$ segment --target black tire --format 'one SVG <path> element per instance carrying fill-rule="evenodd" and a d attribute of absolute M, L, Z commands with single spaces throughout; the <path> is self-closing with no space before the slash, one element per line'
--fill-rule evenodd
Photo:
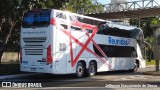
<path fill-rule="evenodd" d="M 130 69 L 131 72 L 137 72 L 137 71 L 139 67 L 138 68 L 138 63 L 136 61 L 134 68 L 135 69 Z"/>
<path fill-rule="evenodd" d="M 76 72 L 76 76 L 80 78 L 83 77 L 84 73 L 84 65 L 80 62 L 77 63 Z"/>
<path fill-rule="evenodd" d="M 134 70 L 133 68 L 134 72 L 138 72 L 137 71 L 139 67 L 138 68 L 138 63 L 136 61 L 135 65 Z"/>
<path fill-rule="evenodd" d="M 94 76 L 95 76 L 97 68 L 96 70 L 96 66 L 94 62 L 90 62 L 89 65 L 88 69 L 87 70 L 87 76 L 91 77 Z"/>

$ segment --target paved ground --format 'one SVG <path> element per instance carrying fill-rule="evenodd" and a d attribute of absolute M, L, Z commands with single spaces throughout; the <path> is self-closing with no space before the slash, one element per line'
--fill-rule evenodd
<path fill-rule="evenodd" d="M 63 90 L 62 87 L 67 87 L 69 88 L 66 90 L 76 90 L 74 89 L 70 89 L 69 87 L 81 87 L 79 88 L 88 87 L 86 88 L 92 87 L 97 88 L 97 87 L 101 90 L 103 90 L 107 88 L 110 88 L 114 90 L 121 90 L 121 88 L 127 88 L 130 90 L 129 88 L 140 88 L 143 90 L 142 87 L 146 88 L 149 90 L 151 90 L 147 88 L 153 88 L 158 90 L 158 89 L 154 87 L 160 87 L 160 76 L 146 75 L 143 74 L 143 72 L 150 71 L 154 71 L 155 68 L 151 67 L 147 67 L 149 68 L 140 69 L 136 72 L 123 71 L 109 72 L 97 73 L 97 75 L 93 77 L 76 78 L 74 75 L 57 75 L 41 74 L 37 74 L 29 76 L 16 78 L 10 78 L 0 79 L 1 82 L 11 82 L 12 84 L 15 83 L 13 86 L 19 83 L 24 83 L 22 84 L 29 83 L 40 83 L 43 88 L 48 89 L 56 89 L 58 90 L 60 89 L 55 87 L 61 87 L 61 89 L 60 90 Z M 93 90 L 95 89 L 90 89 Z M 116 88 L 117 87 L 119 88 Z"/>

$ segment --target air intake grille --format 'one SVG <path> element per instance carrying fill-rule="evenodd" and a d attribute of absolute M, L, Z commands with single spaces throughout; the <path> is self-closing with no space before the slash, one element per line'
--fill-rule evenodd
<path fill-rule="evenodd" d="M 43 55 L 43 49 L 24 49 L 25 51 L 25 55 Z"/>
<path fill-rule="evenodd" d="M 46 41 L 46 37 L 26 37 L 28 38 L 23 38 L 24 43 L 25 41 L 25 46 L 28 47 L 38 47 L 43 46 L 44 42 Z"/>

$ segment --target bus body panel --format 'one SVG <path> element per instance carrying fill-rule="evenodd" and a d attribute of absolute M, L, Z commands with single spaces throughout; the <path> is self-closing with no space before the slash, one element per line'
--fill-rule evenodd
<path fill-rule="evenodd" d="M 38 29 L 40 28 L 30 29 L 23 29 L 21 32 L 21 34 L 23 38 L 21 38 L 22 55 L 23 59 L 22 57 L 21 71 L 41 72 L 45 72 L 48 73 L 52 72 L 52 66 L 48 65 L 46 65 L 47 49 L 47 45 L 48 47 L 50 42 L 51 44 L 51 39 L 50 37 L 52 33 L 51 34 L 50 26 L 47 28 L 42 28 Z M 34 54 L 34 58 L 33 56 Z"/>
<path fill-rule="evenodd" d="M 108 35 L 100 34 L 96 34 L 91 38 L 90 38 L 93 34 L 94 31 L 90 32 L 89 31 L 87 35 L 83 30 L 79 30 L 85 28 L 78 25 L 81 25 L 87 27 L 90 29 L 93 29 L 98 26 L 94 25 L 81 23 L 78 21 L 74 20 L 72 21 L 68 19 L 71 18 L 72 14 L 64 11 L 56 10 L 52 9 L 50 19 L 53 21 L 50 21 L 50 25 L 47 27 L 33 28 L 22 28 L 21 33 L 21 40 L 22 56 L 21 71 L 34 72 L 48 73 L 55 74 L 65 74 L 76 73 L 76 67 L 78 62 L 80 61 L 84 61 L 86 65 L 86 70 L 89 66 L 90 61 L 96 61 L 97 65 L 97 72 L 109 71 L 118 70 L 125 70 L 134 69 L 136 60 L 138 59 L 141 63 L 141 67 L 145 67 L 145 63 L 141 54 L 141 51 L 139 46 L 137 43 L 136 39 L 124 37 Z M 124 51 L 125 47 L 131 49 L 136 49 L 130 54 L 136 53 L 136 54 L 127 56 L 123 55 L 121 57 L 121 55 Z M 47 63 L 48 47 L 51 46 L 51 51 L 52 63 L 48 64 Z M 116 50 L 116 47 L 118 50 L 119 48 L 118 54 L 109 51 Z M 111 47 L 111 48 L 105 51 L 106 47 Z M 107 55 L 103 56 L 101 52 L 105 53 Z M 86 47 L 85 45 L 89 39 L 89 42 Z M 116 26 L 120 28 L 121 25 Z M 31 42 L 30 38 L 34 41 Z M 129 26 L 125 29 L 130 28 Z M 34 39 L 38 40 L 39 41 L 35 41 Z M 121 47 L 124 49 L 119 49 Z M 86 18 L 90 18 L 92 17 L 88 17 Z M 25 54 L 28 53 L 28 55 Z M 27 40 L 29 41 L 24 41 Z M 98 49 L 96 48 L 99 47 Z M 84 49 L 83 51 L 81 50 Z"/>
<path fill-rule="evenodd" d="M 49 26 L 41 27 L 40 28 L 35 26 L 36 27 L 27 28 L 29 27 L 25 28 L 22 27 L 21 34 L 21 44 L 22 58 L 20 66 L 20 70 L 23 71 L 28 72 L 32 72 L 49 73 L 55 73 L 52 71 L 55 71 L 53 67 L 54 67 L 54 65 L 53 63 L 49 64 L 46 63 L 47 55 L 47 49 L 49 46 L 53 47 L 53 29 L 51 25 L 47 25 Z M 32 19 L 28 18 L 27 22 L 31 22 L 31 20 Z M 53 12 L 51 12 L 51 13 L 49 17 L 52 17 Z M 53 49 L 51 49 L 51 54 L 53 53 Z"/>
<path fill-rule="evenodd" d="M 139 62 L 139 68 L 145 68 L 146 64 L 146 60 L 143 59 L 142 52 L 139 45 L 137 43 L 137 55 L 138 55 L 137 59 Z"/>

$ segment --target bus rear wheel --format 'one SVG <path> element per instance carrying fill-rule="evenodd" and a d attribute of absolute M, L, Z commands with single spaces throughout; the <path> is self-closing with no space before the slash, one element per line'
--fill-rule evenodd
<path fill-rule="evenodd" d="M 77 65 L 76 69 L 76 73 L 77 77 L 81 78 L 82 76 L 83 78 L 84 72 L 84 64 L 83 66 L 82 62 L 78 62 Z"/>
<path fill-rule="evenodd" d="M 89 65 L 88 69 L 87 70 L 87 76 L 91 77 L 94 76 L 95 76 L 96 72 L 96 66 L 94 62 L 90 62 Z"/>

